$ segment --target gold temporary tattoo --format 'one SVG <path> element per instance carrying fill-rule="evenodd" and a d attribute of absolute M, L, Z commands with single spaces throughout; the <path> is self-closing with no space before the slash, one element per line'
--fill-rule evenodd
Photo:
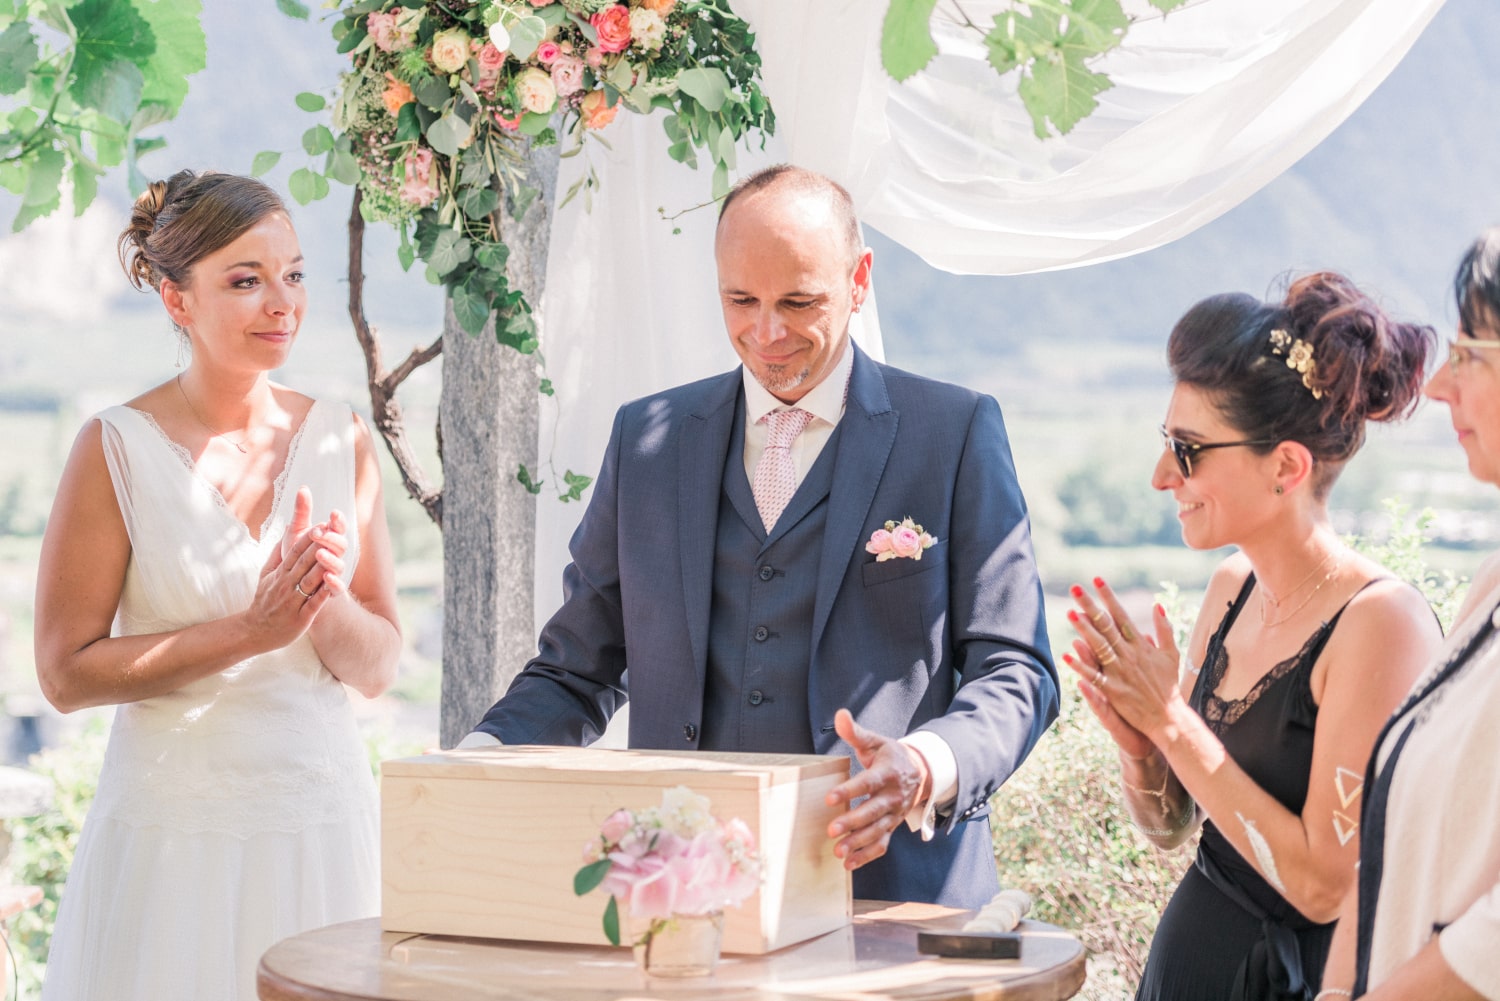
<path fill-rule="evenodd" d="M 1358 822 L 1339 811 L 1334 811 L 1332 817 L 1333 825 L 1341 846 L 1345 845 L 1356 835 L 1359 826 Z"/>
<path fill-rule="evenodd" d="M 1342 809 L 1348 809 L 1351 803 L 1362 794 L 1364 780 L 1363 776 L 1339 765 L 1336 769 L 1335 783 Z"/>

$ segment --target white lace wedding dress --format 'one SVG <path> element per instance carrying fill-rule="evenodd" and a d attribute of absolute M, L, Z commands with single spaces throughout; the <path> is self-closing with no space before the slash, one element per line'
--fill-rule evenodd
<path fill-rule="evenodd" d="M 122 705 L 116 713 L 96 797 L 87 817 L 60 907 L 43 993 L 44 1001 L 255 1001 L 255 970 L 261 954 L 276 941 L 309 928 L 378 914 L 378 833 L 374 785 L 344 687 L 324 668 L 308 636 L 281 650 L 258 656 L 159 697 Z M 106 458 L 133 549 L 114 629 L 116 634 L 162 633 L 248 608 L 270 547 L 280 544 L 299 485 L 311 487 L 316 523 L 337 506 L 351 522 L 348 574 L 359 556 L 354 523 L 354 427 L 348 407 L 315 403 L 291 444 L 267 522 L 254 537 L 148 415 L 122 406 L 101 413 Z"/>

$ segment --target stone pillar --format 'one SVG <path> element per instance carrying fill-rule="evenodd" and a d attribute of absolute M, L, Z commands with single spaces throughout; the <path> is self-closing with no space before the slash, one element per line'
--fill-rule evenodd
<path fill-rule="evenodd" d="M 517 481 L 517 470 L 523 463 L 538 476 L 539 376 L 535 360 L 495 341 L 492 321 L 478 337 L 467 334 L 456 324 L 450 302 L 445 314 L 440 417 L 443 476 L 444 609 L 440 744 L 450 748 L 469 732 L 535 651 L 534 594 L 536 498 Z M 523 290 L 540 323 L 558 166 L 558 145 L 531 152 L 527 183 L 542 190 L 520 222 L 505 213 L 501 227 L 510 250 L 507 270 L 512 286 Z"/>

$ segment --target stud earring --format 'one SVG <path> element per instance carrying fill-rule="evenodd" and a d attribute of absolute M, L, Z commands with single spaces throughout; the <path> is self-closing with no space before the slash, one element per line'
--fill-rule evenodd
<path fill-rule="evenodd" d="M 1274 492 L 1277 496 L 1284 494 L 1284 489 L 1282 485 L 1278 484 L 1274 486 Z"/>

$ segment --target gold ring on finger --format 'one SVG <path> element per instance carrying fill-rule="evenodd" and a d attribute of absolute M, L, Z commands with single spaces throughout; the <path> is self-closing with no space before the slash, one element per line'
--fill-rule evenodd
<path fill-rule="evenodd" d="M 1102 613 L 1095 612 L 1088 616 L 1098 631 L 1102 631 L 1108 623 L 1108 618 Z"/>
<path fill-rule="evenodd" d="M 294 585 L 295 591 L 306 599 L 310 599 L 312 595 L 302 589 L 299 582 Z"/>
<path fill-rule="evenodd" d="M 1127 642 L 1133 642 L 1136 637 L 1134 632 L 1127 623 L 1120 626 L 1121 637 Z"/>
<path fill-rule="evenodd" d="M 1118 662 L 1118 659 L 1111 648 L 1102 653 L 1097 658 L 1102 667 L 1107 667 Z"/>

